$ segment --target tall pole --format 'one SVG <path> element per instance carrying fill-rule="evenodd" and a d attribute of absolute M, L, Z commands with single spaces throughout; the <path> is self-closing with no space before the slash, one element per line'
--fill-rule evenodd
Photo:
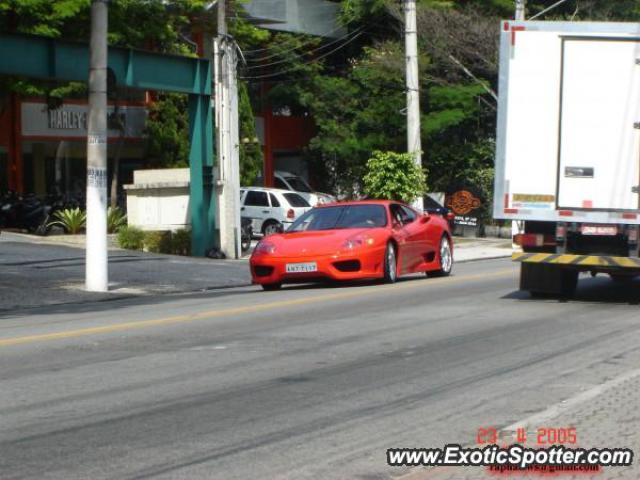
<path fill-rule="evenodd" d="M 416 10 L 415 0 L 404 0 L 405 14 L 405 36 L 406 70 L 407 108 L 407 152 L 412 153 L 415 157 L 414 161 L 422 169 L 422 157 L 419 92 L 417 33 Z M 421 197 L 414 201 L 413 206 L 419 210 L 423 210 L 423 198 Z"/>
<path fill-rule="evenodd" d="M 525 12 L 526 0 L 515 0 L 516 5 L 515 8 L 515 20 L 520 21 L 524 21 L 525 19 Z"/>
<path fill-rule="evenodd" d="M 89 76 L 89 101 L 87 145 L 86 238 L 86 265 L 85 274 L 86 290 L 104 292 L 108 290 L 107 218 L 107 40 L 108 18 L 108 0 L 92 0 L 91 13 L 90 63 Z"/>
<path fill-rule="evenodd" d="M 217 9 L 218 36 L 214 45 L 216 89 L 215 95 L 218 136 L 218 162 L 220 174 L 221 188 L 219 196 L 220 240 L 220 248 L 227 258 L 237 258 L 241 257 L 240 244 L 240 208 L 239 199 L 240 195 L 239 168 L 239 143 L 237 85 L 237 58 L 234 44 L 227 34 L 225 0 L 218 0 Z"/>

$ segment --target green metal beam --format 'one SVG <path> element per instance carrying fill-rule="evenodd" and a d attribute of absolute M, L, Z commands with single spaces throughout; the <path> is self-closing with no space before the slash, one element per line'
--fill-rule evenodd
<path fill-rule="evenodd" d="M 208 97 L 193 95 L 189 95 L 190 151 L 189 159 L 190 171 L 190 201 L 192 232 L 192 255 L 197 256 L 204 256 L 216 244 L 215 237 L 215 206 L 213 160 L 213 143 L 212 110 Z"/>
<path fill-rule="evenodd" d="M 190 201 L 192 232 L 192 255 L 204 256 L 208 250 L 217 245 L 215 224 L 216 220 L 215 200 L 213 180 L 213 135 L 211 97 L 211 71 L 210 62 L 204 59 L 167 55 L 130 49 L 111 47 L 108 52 L 108 65 L 115 73 L 117 85 L 142 90 L 162 90 L 189 94 L 190 144 L 189 160 L 191 177 L 190 186 Z M 0 74 L 66 81 L 87 81 L 89 68 L 89 50 L 87 45 L 38 36 L 0 33 Z"/>
<path fill-rule="evenodd" d="M 211 95 L 211 77 L 209 60 L 114 47 L 110 47 L 108 53 L 108 65 L 115 73 L 118 85 L 145 90 L 162 90 L 201 95 Z M 67 81 L 87 81 L 89 66 L 89 50 L 87 45 L 31 35 L 0 33 L 0 74 Z"/>

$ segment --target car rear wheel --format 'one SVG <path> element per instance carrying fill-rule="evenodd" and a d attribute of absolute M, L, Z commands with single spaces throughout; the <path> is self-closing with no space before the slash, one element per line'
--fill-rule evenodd
<path fill-rule="evenodd" d="M 437 271 L 427 272 L 427 276 L 440 277 L 447 276 L 451 273 L 453 265 L 453 258 L 450 240 L 446 235 L 443 235 L 440 242 L 438 253 L 438 259 L 440 268 Z"/>
<path fill-rule="evenodd" d="M 271 283 L 269 284 L 263 284 L 261 285 L 264 291 L 272 291 L 279 290 L 282 286 L 282 284 L 280 283 Z"/>
<path fill-rule="evenodd" d="M 281 232 L 283 228 L 281 223 L 278 222 L 273 220 L 272 220 L 265 222 L 265 223 L 262 229 L 264 237 L 265 236 L 272 235 Z"/>
<path fill-rule="evenodd" d="M 392 283 L 396 282 L 397 278 L 397 261 L 396 248 L 390 241 L 386 247 L 384 263 L 384 279 L 386 283 Z"/>

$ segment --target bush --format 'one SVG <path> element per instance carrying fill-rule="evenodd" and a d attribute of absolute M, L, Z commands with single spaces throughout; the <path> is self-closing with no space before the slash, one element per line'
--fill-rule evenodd
<path fill-rule="evenodd" d="M 409 153 L 403 153 L 375 151 L 367 163 L 367 174 L 363 177 L 365 194 L 370 198 L 395 200 L 410 203 L 417 198 L 423 196 L 426 191 L 426 177 L 422 168 L 414 163 L 414 155 Z"/>
<path fill-rule="evenodd" d="M 187 256 L 191 255 L 191 232 L 188 230 L 179 230 L 175 232 L 165 231 L 144 231 L 136 227 L 130 226 L 122 226 L 118 232 L 118 243 L 121 248 L 136 250 L 143 250 L 155 253 L 171 254 Z"/>
<path fill-rule="evenodd" d="M 113 208 L 109 206 L 107 213 L 107 229 L 108 233 L 116 233 L 123 227 L 127 225 L 127 217 L 122 210 L 118 207 Z"/>
<path fill-rule="evenodd" d="M 172 234 L 171 241 L 171 251 L 173 254 L 187 256 L 191 255 L 191 230 L 178 230 Z"/>
<path fill-rule="evenodd" d="M 144 245 L 145 232 L 140 229 L 136 227 L 130 226 L 124 226 L 119 229 L 117 238 L 119 246 L 125 249 L 138 250 L 142 250 Z"/>
<path fill-rule="evenodd" d="M 144 250 L 155 253 L 171 253 L 171 231 L 148 231 L 144 233 L 143 245 L 144 243 Z"/>
<path fill-rule="evenodd" d="M 49 223 L 48 226 L 55 226 L 53 225 L 61 226 L 67 233 L 74 234 L 78 234 L 85 228 L 86 222 L 86 213 L 78 208 L 74 208 L 72 209 L 66 209 L 55 212 L 53 216 L 55 220 Z"/>

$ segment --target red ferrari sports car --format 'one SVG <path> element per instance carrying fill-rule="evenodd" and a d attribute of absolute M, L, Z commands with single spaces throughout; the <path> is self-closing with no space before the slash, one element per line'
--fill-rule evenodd
<path fill-rule="evenodd" d="M 377 278 L 392 283 L 402 274 L 421 272 L 436 276 L 445 276 L 451 272 L 453 264 L 453 248 L 448 220 L 439 214 L 420 213 L 405 204 L 392 201 L 353 201 L 319 205 L 302 215 L 285 232 L 264 237 L 256 247 L 250 259 L 252 281 L 267 290 L 279 289 L 283 283 L 304 283 L 325 279 L 342 280 L 373 279 Z"/>

